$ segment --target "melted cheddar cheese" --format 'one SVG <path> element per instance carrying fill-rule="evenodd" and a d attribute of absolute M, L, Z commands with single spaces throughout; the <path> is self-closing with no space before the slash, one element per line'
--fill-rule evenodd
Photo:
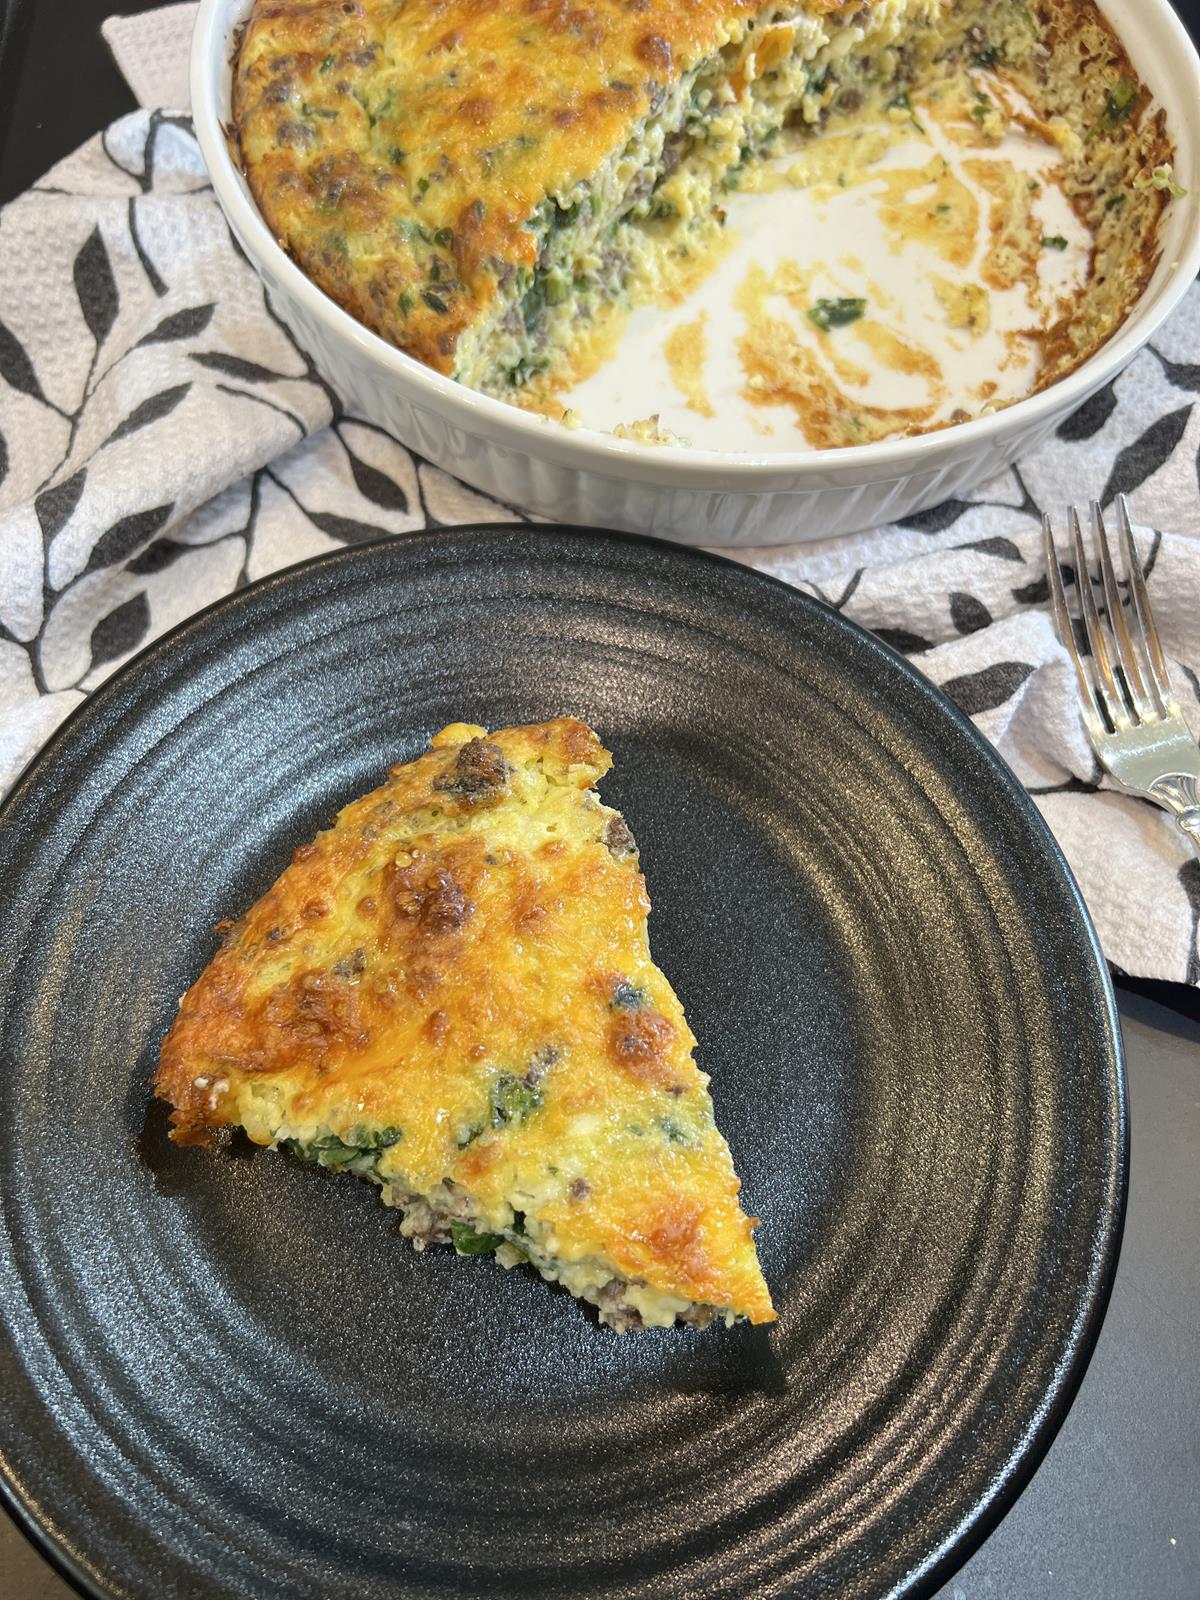
<path fill-rule="evenodd" d="M 765 1322 L 774 1318 L 726 1144 L 716 1128 L 706 1078 L 693 1061 L 694 1039 L 672 987 L 650 958 L 646 927 L 649 904 L 632 835 L 593 790 L 611 759 L 587 726 L 564 719 L 496 732 L 455 724 L 436 736 L 427 755 L 391 771 L 386 785 L 343 809 L 332 828 L 298 849 L 276 884 L 226 932 L 222 947 L 185 997 L 161 1051 L 156 1092 L 171 1103 L 177 1141 L 206 1142 L 215 1128 L 238 1125 L 258 1144 L 282 1144 L 308 1159 L 375 1179 L 387 1201 L 426 1223 L 425 1239 L 451 1237 L 467 1254 L 495 1248 L 506 1265 L 522 1259 L 630 1323 L 667 1323 L 698 1309 Z"/>

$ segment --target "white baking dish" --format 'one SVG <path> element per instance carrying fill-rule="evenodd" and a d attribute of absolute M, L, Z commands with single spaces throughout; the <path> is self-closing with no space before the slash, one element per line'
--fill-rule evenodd
<path fill-rule="evenodd" d="M 233 34 L 251 0 L 201 0 L 193 42 L 191 84 L 196 130 L 220 206 L 287 325 L 346 399 L 430 460 L 489 494 L 561 521 L 634 529 L 703 545 L 745 546 L 825 537 L 888 522 L 973 488 L 1037 445 L 1057 424 L 1118 373 L 1168 316 L 1200 269 L 1200 60 L 1167 0 L 1105 0 L 1102 8 L 1120 34 L 1140 75 L 1165 107 L 1176 150 L 1175 175 L 1189 193 L 1169 209 L 1161 262 L 1139 304 L 1116 335 L 1068 378 L 995 414 L 926 435 L 834 450 L 761 453 L 644 445 L 585 428 L 573 431 L 467 389 L 403 354 L 349 316 L 313 284 L 273 239 L 230 155 L 221 124 L 228 121 Z"/>

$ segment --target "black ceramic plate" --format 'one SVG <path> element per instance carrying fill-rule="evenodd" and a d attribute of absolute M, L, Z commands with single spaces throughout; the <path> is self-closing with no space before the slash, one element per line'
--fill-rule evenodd
<path fill-rule="evenodd" d="M 156 645 L 90 699 L 16 788 L 3 817 L 0 1331 L 0 1446 L 10 1502 L 81 1588 L 100 1596 L 345 1600 L 381 1597 L 862 1597 L 927 1593 L 997 1518 L 1048 1443 L 1090 1354 L 1114 1264 L 1122 1210 L 1126 1125 L 1113 1003 L 1091 929 L 1060 857 L 1020 789 L 950 704 L 881 644 L 813 601 L 739 566 L 658 543 L 570 530 L 493 528 L 385 542 L 298 567 L 220 604 Z M 617 756 L 604 792 L 636 829 L 653 900 L 653 949 L 685 1002 L 743 1183 L 781 1319 L 774 1328 L 612 1334 L 534 1276 L 436 1250 L 416 1256 L 371 1187 L 240 1146 L 218 1153 L 173 1148 L 147 1085 L 176 1000 L 213 950 L 212 923 L 260 894 L 299 843 L 448 720 L 511 723 L 569 711 L 592 722 Z"/>

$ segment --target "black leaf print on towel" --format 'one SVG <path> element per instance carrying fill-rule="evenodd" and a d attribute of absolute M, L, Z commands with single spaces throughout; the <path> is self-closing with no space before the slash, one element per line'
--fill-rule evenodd
<path fill-rule="evenodd" d="M 143 245 L 137 223 L 136 199 L 132 196 L 128 202 L 127 214 L 128 226 L 131 240 L 146 277 L 156 295 L 160 298 L 167 293 L 167 286 L 161 277 Z"/>
<path fill-rule="evenodd" d="M 126 571 L 136 575 L 151 575 L 166 569 L 181 557 L 195 548 L 164 537 L 156 541 L 145 549 L 142 553 L 126 563 Z"/>
<path fill-rule="evenodd" d="M 259 406 L 270 410 L 284 417 L 297 428 L 301 439 L 309 435 L 303 420 L 288 408 L 249 390 L 218 382 L 215 386 L 218 391 L 243 399 L 248 400 Z"/>
<path fill-rule="evenodd" d="M 139 591 L 136 595 L 115 608 L 96 625 L 91 634 L 91 670 L 136 648 L 148 631 L 150 623 L 150 611 L 145 591 Z"/>
<path fill-rule="evenodd" d="M 866 569 L 860 568 L 855 571 L 847 582 L 840 597 L 834 600 L 816 581 L 809 580 L 808 585 L 819 600 L 833 610 L 842 611 L 857 590 Z"/>
<path fill-rule="evenodd" d="M 948 499 L 940 504 L 901 520 L 899 526 L 930 534 L 942 532 L 951 526 L 967 511 L 971 509 L 970 503 L 955 499 Z"/>
<path fill-rule="evenodd" d="M 1020 549 L 1013 541 L 1002 536 L 994 536 L 975 541 L 971 541 L 955 547 L 956 550 L 972 551 L 1002 559 L 1018 562 L 1022 562 L 1024 558 Z"/>
<path fill-rule="evenodd" d="M 40 386 L 31 361 L 21 342 L 4 322 L 0 320 L 0 375 L 12 388 L 33 398 L 44 404 L 49 404 Z"/>
<path fill-rule="evenodd" d="M 209 325 L 216 305 L 212 302 L 174 312 L 163 319 L 151 330 L 140 338 L 135 347 L 178 340 L 194 336 L 204 331 Z"/>
<path fill-rule="evenodd" d="M 267 381 L 272 382 L 284 380 L 288 376 L 249 360 L 222 352 L 190 352 L 192 360 L 206 368 L 218 371 L 242 381 Z"/>
<path fill-rule="evenodd" d="M 1200 365 L 1173 362 L 1164 357 L 1156 349 L 1154 353 L 1158 358 L 1165 375 L 1174 386 L 1192 392 L 1200 392 Z"/>
<path fill-rule="evenodd" d="M 1113 383 L 1109 383 L 1090 398 L 1057 428 L 1057 437 L 1067 442 L 1079 442 L 1092 437 L 1102 429 L 1118 405 Z"/>
<path fill-rule="evenodd" d="M 878 626 L 872 629 L 873 633 L 887 645 L 904 655 L 918 654 L 932 648 L 932 642 L 903 628 Z"/>
<path fill-rule="evenodd" d="M 1002 661 L 991 665 L 979 671 L 950 679 L 941 685 L 942 689 L 968 715 L 974 716 L 1001 706 L 1011 698 L 1034 670 L 1034 665 L 1022 662 Z"/>
<path fill-rule="evenodd" d="M 1179 871 L 1179 881 L 1187 897 L 1191 911 L 1192 921 L 1186 982 L 1190 985 L 1200 984 L 1200 953 L 1197 949 L 1198 935 L 1200 931 L 1200 860 L 1193 858 L 1185 862 Z"/>
<path fill-rule="evenodd" d="M 56 535 L 66 523 L 80 500 L 86 480 L 86 468 L 82 468 L 60 484 L 45 489 L 35 497 L 34 505 L 44 540 L 48 541 Z"/>
<path fill-rule="evenodd" d="M 84 319 L 97 345 L 103 344 L 115 321 L 119 303 L 117 290 L 101 229 L 98 224 L 75 256 L 73 270 L 74 285 Z"/>
<path fill-rule="evenodd" d="M 1032 796 L 1039 797 L 1066 794 L 1094 795 L 1099 792 L 1099 783 L 1081 779 L 1073 776 L 1060 783 L 1042 787 L 1031 787 L 1028 792 Z"/>
<path fill-rule="evenodd" d="M 93 548 L 85 571 L 89 571 L 121 563 L 142 546 L 149 542 L 169 518 L 174 508 L 173 502 L 127 515 L 110 526 L 100 537 Z"/>
<path fill-rule="evenodd" d="M 171 413 L 182 401 L 192 386 L 189 381 L 150 396 L 136 407 L 103 442 L 101 448 L 126 437 Z"/>
<path fill-rule="evenodd" d="M 331 513 L 306 510 L 307 517 L 325 534 L 347 544 L 354 544 L 388 536 L 389 530 L 383 527 L 369 524 Z"/>
<path fill-rule="evenodd" d="M 389 476 L 357 456 L 339 434 L 348 459 L 356 487 L 364 497 L 382 508 L 406 513 L 409 508 L 408 498 L 403 488 Z"/>
<path fill-rule="evenodd" d="M 1041 577 L 1013 589 L 1013 597 L 1019 605 L 1043 605 L 1050 600 L 1050 581 L 1043 572 Z M 1062 562 L 1062 588 L 1069 590 L 1075 580 L 1075 568 L 1066 562 Z"/>
<path fill-rule="evenodd" d="M 1100 499 L 1105 507 L 1120 493 L 1130 493 L 1148 479 L 1167 462 L 1184 434 L 1192 409 L 1189 405 L 1159 418 L 1147 428 L 1139 438 L 1120 451 L 1115 459 L 1108 483 Z"/>
<path fill-rule="evenodd" d="M 949 598 L 950 610 L 953 623 L 959 633 L 965 635 L 977 632 L 991 625 L 993 619 L 986 605 L 975 597 L 965 592 L 953 592 Z"/>

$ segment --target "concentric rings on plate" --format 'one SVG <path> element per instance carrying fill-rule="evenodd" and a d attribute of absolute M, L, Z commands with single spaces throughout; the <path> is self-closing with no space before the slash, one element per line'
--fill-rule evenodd
<path fill-rule="evenodd" d="M 0 825 L 1 1036 L 0 1445 L 8 1497 L 73 1579 L 93 1595 L 342 1597 L 915 1594 L 929 1589 L 981 1536 L 1032 1469 L 1074 1392 L 1096 1333 L 1114 1264 L 1124 1196 L 1125 1104 L 1111 996 L 1093 935 L 1062 860 L 1018 784 L 943 697 L 876 640 L 806 597 L 740 566 L 637 538 L 511 526 L 383 541 L 292 569 L 219 604 L 155 645 L 77 712 L 12 793 Z M 652 948 L 690 1012 L 781 1316 L 777 1328 L 611 1334 L 530 1274 L 407 1247 L 367 1186 L 235 1144 L 217 1155 L 171 1147 L 148 1081 L 177 998 L 211 951 L 211 924 L 261 893 L 296 844 L 448 720 L 529 721 L 568 710 L 592 722 L 619 759 L 603 791 L 637 831 L 652 900 Z"/>

